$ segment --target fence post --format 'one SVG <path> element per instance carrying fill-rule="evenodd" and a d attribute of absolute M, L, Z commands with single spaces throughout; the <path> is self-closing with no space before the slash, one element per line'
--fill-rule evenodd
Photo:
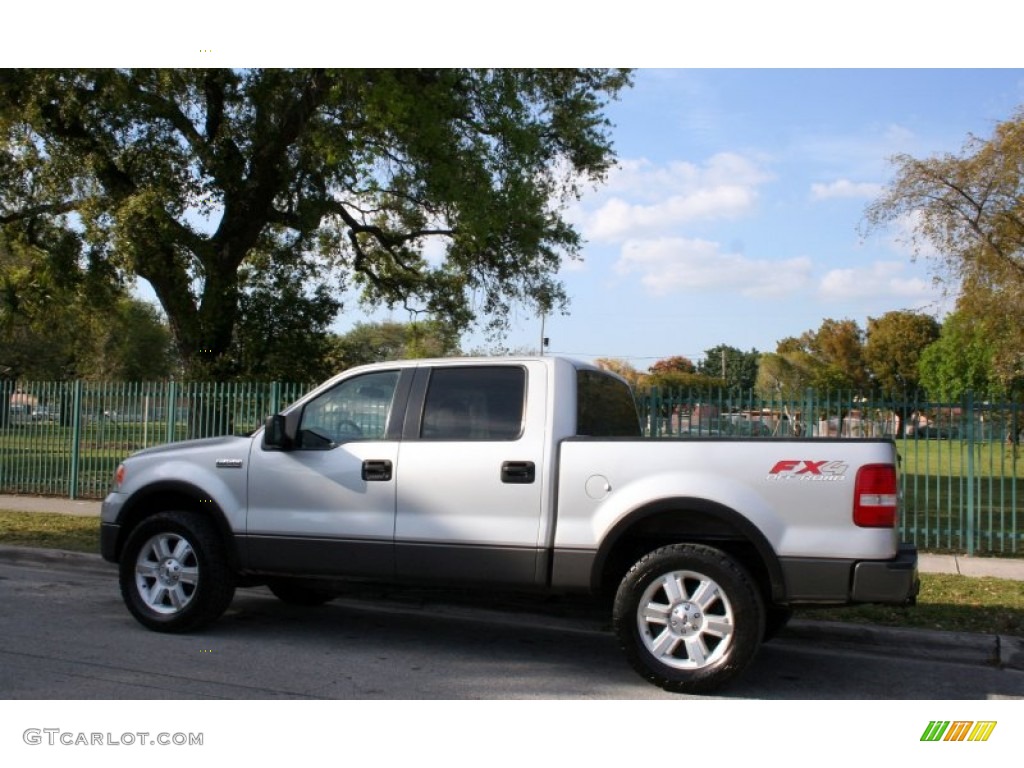
<path fill-rule="evenodd" d="M 176 381 L 172 379 L 168 384 L 167 391 L 166 436 L 165 443 L 170 443 L 174 441 L 175 435 L 175 429 L 177 414 L 177 407 L 176 403 L 177 397 Z"/>
<path fill-rule="evenodd" d="M 77 498 L 79 478 L 79 469 L 81 446 L 82 418 L 82 396 L 83 384 L 81 380 L 75 380 L 73 384 L 72 411 L 72 432 L 71 455 L 69 486 L 69 498 L 73 500 Z"/>
<path fill-rule="evenodd" d="M 278 414 L 280 411 L 280 403 L 281 383 L 276 381 L 270 383 L 270 400 L 269 407 L 271 416 Z"/>
<path fill-rule="evenodd" d="M 11 403 L 11 396 L 14 384 L 13 381 L 8 381 L 0 380 L 0 435 L 2 435 L 5 427 L 7 427 L 11 420 L 11 415 L 10 411 Z M 0 492 L 3 492 L 7 481 L 5 475 L 5 467 L 8 463 L 4 458 L 5 447 L 0 444 Z"/>
<path fill-rule="evenodd" d="M 969 556 L 974 554 L 974 544 L 975 492 L 974 441 L 974 414 L 973 391 L 968 391 L 966 395 L 966 404 L 967 420 L 966 425 L 967 459 L 967 507 L 966 511 L 967 521 L 967 552 Z"/>

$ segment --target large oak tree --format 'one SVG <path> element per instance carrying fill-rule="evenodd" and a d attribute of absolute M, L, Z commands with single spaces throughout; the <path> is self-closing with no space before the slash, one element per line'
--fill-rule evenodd
<path fill-rule="evenodd" d="M 323 325 L 324 308 L 338 310 L 340 290 L 354 287 L 370 305 L 404 306 L 464 327 L 478 319 L 500 324 L 515 301 L 557 309 L 567 301 L 556 274 L 563 259 L 579 255 L 581 236 L 562 216 L 563 206 L 588 184 L 600 181 L 614 160 L 603 107 L 630 83 L 628 72 L 603 70 L 7 70 L 0 73 L 0 223 L 43 217 L 79 231 L 91 258 L 148 281 L 164 309 L 188 375 L 224 378 L 239 374 L 238 329 L 246 310 L 254 317 L 309 310 L 312 324 Z M 272 306 L 276 295 L 258 290 L 280 283 L 295 299 Z"/>

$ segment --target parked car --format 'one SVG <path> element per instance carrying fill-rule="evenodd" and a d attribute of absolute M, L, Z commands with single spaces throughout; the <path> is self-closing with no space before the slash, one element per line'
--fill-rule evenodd
<path fill-rule="evenodd" d="M 33 421 L 40 422 L 44 422 L 57 421 L 59 417 L 58 411 L 57 410 L 45 405 L 41 405 L 35 407 L 32 411 L 31 417 Z"/>
<path fill-rule="evenodd" d="M 960 433 L 958 428 L 954 426 L 947 427 L 929 426 L 917 428 L 914 433 L 918 439 L 936 439 L 941 440 L 960 439 Z"/>

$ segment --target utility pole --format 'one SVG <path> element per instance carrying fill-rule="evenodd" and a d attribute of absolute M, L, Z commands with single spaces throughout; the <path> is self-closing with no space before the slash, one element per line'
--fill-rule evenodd
<path fill-rule="evenodd" d="M 539 355 L 544 356 L 545 350 L 549 343 L 549 339 L 545 335 L 546 316 L 551 307 L 550 296 L 546 290 L 537 298 L 538 304 L 538 308 L 541 320 L 541 326 Z"/>

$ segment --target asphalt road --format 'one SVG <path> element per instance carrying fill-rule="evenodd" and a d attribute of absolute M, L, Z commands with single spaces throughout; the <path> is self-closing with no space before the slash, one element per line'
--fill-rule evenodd
<path fill-rule="evenodd" d="M 22 562 L 0 559 L 0 697 L 7 699 L 640 699 L 678 698 L 645 683 L 628 666 L 599 616 L 554 608 L 545 612 L 501 611 L 413 594 L 348 598 L 317 608 L 296 608 L 281 603 L 263 589 L 240 590 L 229 612 L 211 628 L 192 635 L 167 635 L 147 631 L 132 619 L 120 600 L 114 568 L 107 563 L 24 558 Z M 754 664 L 739 681 L 719 695 L 728 698 L 779 699 L 959 699 L 1024 698 L 1024 670 L 997 667 L 954 635 L 925 653 L 906 641 L 921 635 L 880 634 L 870 638 L 818 632 L 812 622 L 763 647 Z"/>

